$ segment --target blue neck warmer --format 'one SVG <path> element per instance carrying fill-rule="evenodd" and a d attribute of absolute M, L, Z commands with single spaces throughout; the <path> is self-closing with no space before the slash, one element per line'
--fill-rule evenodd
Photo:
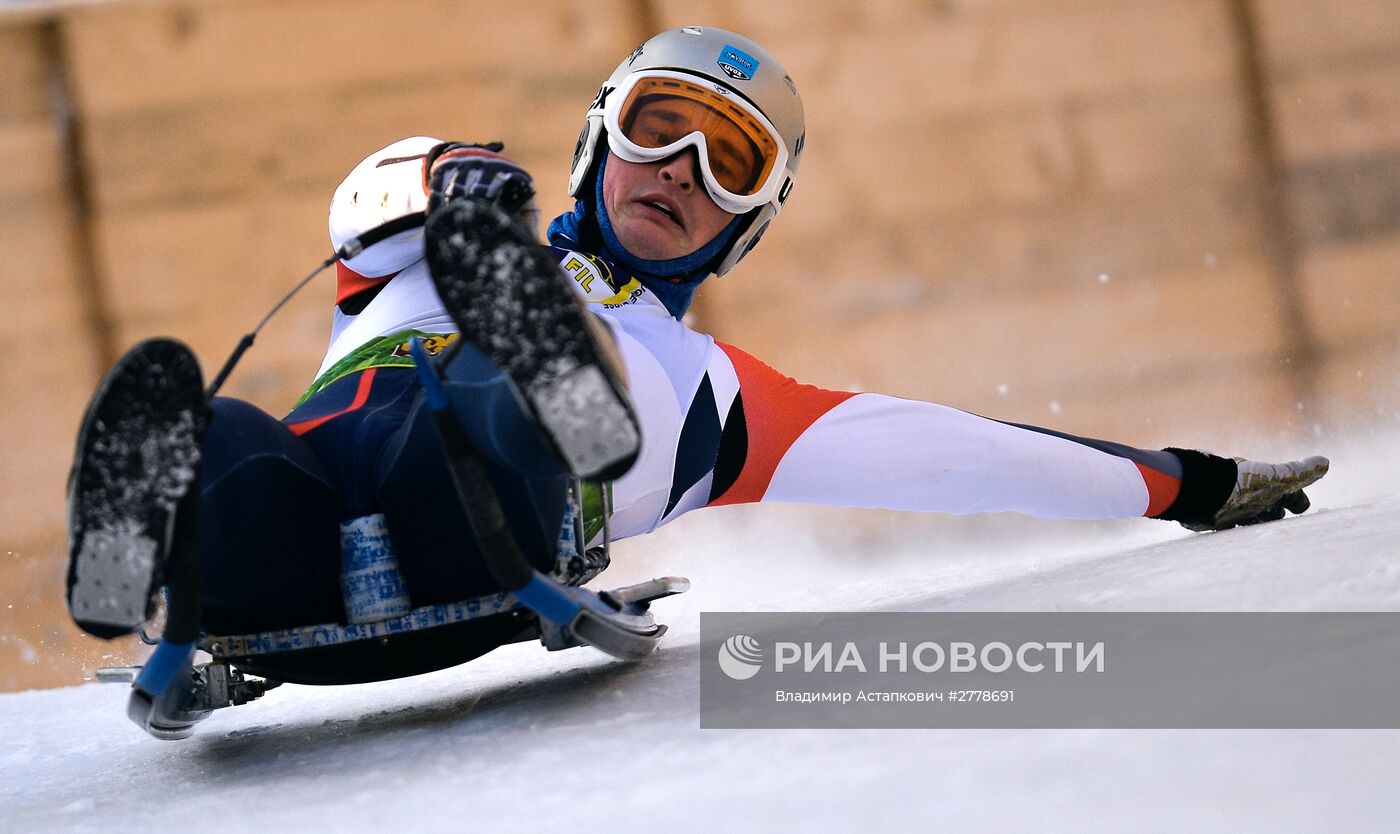
<path fill-rule="evenodd" d="M 607 156 L 598 162 L 592 201 L 577 199 L 573 211 L 558 216 L 548 225 L 547 236 L 551 245 L 592 250 L 628 270 L 649 290 L 658 297 L 673 316 L 679 320 L 689 307 L 695 290 L 712 272 L 708 265 L 732 239 L 743 215 L 736 216 L 709 244 L 688 255 L 668 260 L 649 260 L 632 256 L 617 238 L 607 214 L 602 194 L 603 174 Z"/>

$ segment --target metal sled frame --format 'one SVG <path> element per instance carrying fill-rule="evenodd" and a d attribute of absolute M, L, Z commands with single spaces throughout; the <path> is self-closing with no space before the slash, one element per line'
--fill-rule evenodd
<path fill-rule="evenodd" d="M 603 547 L 566 549 L 564 536 L 552 572 L 535 575 L 588 608 L 588 615 L 565 609 L 540 615 L 514 595 L 504 592 L 454 603 L 419 607 L 402 616 L 364 624 L 330 623 L 242 635 L 200 635 L 197 641 L 178 643 L 163 638 L 144 666 L 103 668 L 96 675 L 100 682 L 133 684 L 127 715 L 155 738 L 167 740 L 184 739 L 193 733 L 193 725 L 217 709 L 249 702 L 282 684 L 280 680 L 251 678 L 238 668 L 239 661 L 373 640 L 390 641 L 409 634 L 515 612 L 528 615 L 533 628 L 515 639 L 538 639 L 550 652 L 590 644 L 621 658 L 635 661 L 646 656 L 667 627 L 656 622 L 648 607 L 651 601 L 687 591 L 690 583 L 681 577 L 666 577 L 598 593 L 581 587 L 609 566 L 608 489 L 603 488 Z M 650 637 L 644 646 L 617 640 L 611 629 L 597 627 L 603 619 L 622 624 L 628 631 Z M 569 500 L 575 509 L 582 509 L 582 483 L 572 483 Z M 583 542 L 582 512 L 574 512 L 574 542 Z M 180 601 L 173 589 L 168 599 L 173 619 Z M 197 648 L 212 656 L 207 663 L 194 663 Z"/>

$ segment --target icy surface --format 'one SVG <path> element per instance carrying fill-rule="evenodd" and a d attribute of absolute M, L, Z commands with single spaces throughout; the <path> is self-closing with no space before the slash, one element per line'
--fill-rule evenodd
<path fill-rule="evenodd" d="M 700 610 L 1386 610 L 1400 608 L 1400 496 L 1390 472 L 1400 444 L 1373 440 L 1331 452 L 1333 473 L 1313 489 L 1314 511 L 1279 523 L 1200 536 L 1158 523 L 1050 524 L 1000 517 L 964 520 L 750 508 L 705 511 L 648 539 L 624 542 L 604 580 L 618 584 L 663 572 L 690 575 L 695 591 L 657 604 L 658 615 L 674 628 L 650 662 L 628 667 L 587 649 L 550 654 L 535 646 L 510 646 L 464 667 L 401 681 L 330 689 L 284 686 L 257 703 L 216 713 L 186 742 L 158 742 L 143 735 L 124 718 L 125 689 L 100 686 L 0 695 L 6 740 L 0 744 L 0 830 L 172 830 L 211 826 L 222 832 L 297 830 L 604 830 L 815 830 L 1256 831 L 1390 831 L 1400 817 L 1400 731 L 699 731 L 697 617 Z"/>

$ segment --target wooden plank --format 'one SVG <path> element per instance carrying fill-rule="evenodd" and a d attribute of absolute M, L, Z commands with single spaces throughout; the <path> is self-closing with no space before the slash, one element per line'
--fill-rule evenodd
<path fill-rule="evenodd" d="M 327 204 L 338 181 L 369 152 L 406 136 L 427 134 L 444 138 L 506 141 L 508 153 L 537 173 L 541 190 L 562 195 L 574 145 L 593 87 L 574 83 L 556 91 L 526 80 L 514 79 L 487 86 L 463 80 L 432 86 L 409 85 L 342 98 L 323 90 L 308 90 L 297 98 L 212 104 L 203 102 L 154 112 L 120 113 L 94 119 L 88 126 L 86 148 L 94 170 L 100 172 L 96 190 L 97 205 L 104 211 L 126 212 L 284 194 L 322 194 Z"/>
<path fill-rule="evenodd" d="M 0 367 L 0 389 L 7 393 L 0 401 L 0 423 L 6 427 L 0 442 L 0 457 L 5 463 L 0 472 L 0 518 L 6 543 L 15 544 L 63 530 L 64 520 L 64 485 L 79 422 L 93 381 L 90 356 L 82 328 L 71 325 L 17 330 L 28 338 L 6 338 L 2 344 L 10 361 Z"/>
<path fill-rule="evenodd" d="M 847 123 L 843 112 L 809 114 L 811 137 L 798 186 L 804 189 L 810 176 L 837 175 L 859 188 L 892 193 L 895 213 L 919 211 L 964 212 L 970 207 L 1032 204 L 1053 199 L 1068 199 L 1149 187 L 1174 187 L 1181 181 L 1217 182 L 1240 177 L 1248 171 L 1247 150 L 1236 96 L 1232 90 L 1185 85 L 1128 102 L 1077 102 L 1012 111 L 994 110 L 953 118 L 908 112 L 893 100 L 879 116 Z M 821 157 L 829 157 L 835 165 L 822 165 Z M 897 179 L 898 188 L 885 187 Z"/>
<path fill-rule="evenodd" d="M 1384 239 L 1355 242 L 1347 245 L 1315 248 L 1306 252 L 1301 271 L 1303 295 L 1307 316 L 1323 346 L 1331 350 L 1344 350 L 1355 344 L 1400 333 L 1400 282 L 1396 274 L 1396 264 L 1400 262 L 1400 235 L 1393 235 Z"/>
<path fill-rule="evenodd" d="M 1347 158 L 1312 161 L 1294 166 L 1288 172 L 1298 238 L 1308 246 L 1335 246 L 1357 241 L 1390 237 L 1400 232 L 1400 146 L 1390 150 Z"/>
<path fill-rule="evenodd" d="M 859 4 L 838 0 L 807 0 L 799 16 L 780 4 L 736 4 L 727 0 L 653 0 L 659 28 L 671 28 L 704 22 L 737 31 L 762 43 L 769 44 L 761 35 L 782 37 L 785 31 L 792 40 L 804 40 L 812 35 L 889 30 L 912 27 L 931 27 L 962 19 L 993 23 L 1039 17 L 1113 15 L 1160 4 L 1149 0 L 959 0 L 868 0 Z"/>
<path fill-rule="evenodd" d="M 1035 288 L 1075 287 L 1105 274 L 1111 278 L 1154 275 L 1172 271 L 1224 269 L 1259 252 L 1259 237 L 1247 191 L 1233 184 L 1208 185 L 1189 181 L 1185 186 L 1089 199 L 1055 201 L 1028 208 L 935 213 L 891 189 L 883 190 L 897 206 L 894 210 L 872 191 L 817 189 L 817 194 L 797 190 L 763 242 L 708 298 L 719 317 L 766 309 L 776 295 L 800 305 L 819 321 L 833 320 L 845 310 L 880 306 L 891 282 L 899 286 L 888 304 L 929 303 L 1014 296 Z"/>
<path fill-rule="evenodd" d="M 0 123 L 0 158 L 5 160 L 4 175 L 0 177 L 0 211 L 20 203 L 51 200 L 62 192 L 64 180 L 62 149 L 58 132 L 52 120 L 35 118 Z"/>
<path fill-rule="evenodd" d="M 61 177 L 57 131 L 51 123 L 39 122 L 0 130 L 0 157 L 25 161 L 0 178 L 0 249 L 5 253 L 5 268 L 0 271 L 0 297 L 4 298 L 8 326 L 0 341 L 13 349 L 32 341 L 36 334 L 64 331 L 64 345 L 92 348 L 85 325 L 73 251 L 72 213 Z M 92 380 L 87 362 L 78 362 L 62 378 L 83 386 Z"/>
<path fill-rule="evenodd" d="M 0 77 L 5 80 L 0 86 L 0 127 L 11 121 L 22 122 L 48 116 L 48 89 L 49 61 L 42 26 L 32 23 L 0 25 Z"/>
<path fill-rule="evenodd" d="M 1015 394 L 973 402 L 969 410 L 994 417 L 1147 448 L 1174 446 L 1200 449 L 1224 455 L 1266 456 L 1280 445 L 1287 447 L 1276 454 L 1288 454 L 1297 448 L 1277 439 L 1311 436 L 1311 422 L 1295 408 L 1292 380 L 1278 367 L 1250 364 L 1210 369 L 1182 369 L 1179 375 L 1137 382 L 1099 391 L 1043 391 L 1024 397 L 1025 405 L 1001 406 L 1006 399 L 1016 399 Z"/>
<path fill-rule="evenodd" d="M 1292 382 L 1275 359 L 1282 343 L 1276 297 L 1265 263 L 1257 257 L 1237 263 L 1226 257 L 1215 269 L 1177 275 L 1111 276 L 1107 285 L 1090 278 L 1077 287 L 1007 288 L 1007 295 L 962 298 L 957 282 L 929 290 L 916 277 L 887 264 L 840 265 L 817 260 L 800 277 L 800 288 L 773 285 L 771 272 L 730 277 L 702 290 L 711 331 L 803 381 L 840 389 L 877 391 L 944 403 L 983 414 L 1136 443 L 1187 443 L 1228 450 L 1228 441 L 1261 430 L 1261 414 L 1279 414 L 1267 427 L 1294 431 Z M 833 284 L 854 280 L 867 290 L 866 307 L 837 310 L 826 299 Z M 734 300 L 737 287 L 755 294 Z"/>
<path fill-rule="evenodd" d="M 326 288 L 318 288 L 299 298 L 281 312 L 258 338 L 255 347 L 246 353 L 220 394 L 249 401 L 278 419 L 285 416 L 314 379 L 329 340 L 332 297 Z M 240 328 L 226 326 L 230 319 L 242 324 L 241 330 L 246 331 L 267 308 L 257 309 L 246 303 L 226 312 L 208 305 L 179 320 L 162 320 L 150 327 L 125 326 L 117 334 L 124 346 L 155 334 L 170 335 L 188 342 L 197 352 L 206 381 L 211 380 L 226 360 L 241 334 Z"/>
<path fill-rule="evenodd" d="M 247 353 L 221 393 L 251 402 L 275 417 L 284 417 L 314 379 L 329 341 L 333 299 L 333 277 L 310 288 L 283 309 L 258 338 L 255 348 Z M 220 319 L 234 318 L 244 322 L 239 329 L 246 330 L 266 311 L 250 300 L 231 310 L 221 311 L 213 307 L 203 307 L 183 326 L 193 333 L 204 335 L 208 348 L 200 354 L 206 376 L 211 377 L 222 365 L 237 339 L 216 343 L 211 334 L 222 329 Z"/>
<path fill-rule="evenodd" d="M 1273 358 L 1283 343 L 1277 303 L 1265 264 L 1258 260 L 1226 265 L 1212 271 L 1086 281 L 1076 287 L 1056 287 L 993 298 L 959 299 L 955 289 L 933 302 L 923 299 L 895 306 L 825 317 L 801 301 L 801 295 L 769 292 L 760 312 L 737 306 L 721 307 L 713 319 L 717 338 L 734 342 L 801 380 L 831 387 L 850 387 L 937 399 L 951 394 L 986 401 L 998 387 L 1047 391 L 1057 388 L 1085 392 L 1132 386 L 1138 380 L 1155 384 L 1181 373 L 1237 372 Z M 806 296 L 819 295 L 828 275 L 808 273 Z M 889 276 L 875 271 L 861 277 L 861 282 L 879 289 Z M 1248 310 L 1248 327 L 1240 318 Z"/>
<path fill-rule="evenodd" d="M 201 308 L 210 307 L 226 312 L 247 307 L 252 318 L 331 251 L 325 223 L 331 188 L 316 193 L 258 193 L 243 199 L 123 213 L 111 211 L 99 218 L 100 254 L 109 274 L 113 314 L 124 328 L 143 329 L 168 321 L 178 322 Z M 246 325 L 242 320 L 228 323 L 230 333 Z"/>
<path fill-rule="evenodd" d="M 1323 408 L 1323 427 L 1336 430 L 1374 427 L 1386 432 L 1393 431 L 1400 408 L 1400 335 L 1393 329 L 1375 339 L 1358 341 L 1332 352 L 1324 361 L 1320 378 L 1318 399 Z"/>
<path fill-rule="evenodd" d="M 1327 66 L 1281 81 L 1272 87 L 1272 100 L 1278 120 L 1280 147 L 1286 161 L 1293 163 L 1357 156 L 1400 148 L 1400 45 L 1384 63 L 1354 68 Z"/>
<path fill-rule="evenodd" d="M 57 178 L 55 137 L 51 123 L 0 130 L 0 154 L 26 161 L 2 189 L 9 194 L 0 202 L 0 251 L 5 252 L 5 268 L 0 271 L 0 296 L 5 299 L 6 330 L 0 336 L 0 347 L 11 360 L 0 366 L 0 424 L 6 427 L 0 439 L 0 503 L 6 540 L 12 544 L 63 531 L 63 486 L 79 418 L 99 369 L 93 337 L 87 324 L 76 279 L 70 210 Z"/>
<path fill-rule="evenodd" d="M 253 321 L 301 276 L 329 253 L 325 219 L 325 197 L 280 198 L 265 195 L 244 201 L 123 215 L 115 213 L 104 216 L 100 226 L 101 253 L 109 275 L 113 315 L 124 328 L 149 329 L 167 323 L 176 323 L 201 309 L 213 309 L 230 318 L 221 336 L 243 330 L 252 322 L 235 314 L 246 307 Z"/>
<path fill-rule="evenodd" d="M 5 299 L 6 326 L 0 344 L 9 360 L 0 367 L 0 424 L 5 427 L 0 443 L 0 516 L 8 551 L 24 542 L 63 531 L 63 487 L 78 420 L 96 374 L 93 340 L 85 323 L 74 271 L 72 217 L 64 187 L 60 137 L 51 113 L 47 43 L 41 25 L 29 24 L 0 27 L 0 70 L 7 82 L 0 86 L 0 158 L 7 160 L 0 186 L 0 251 L 5 252 L 5 268 L 0 270 L 0 297 Z M 7 571 L 0 569 L 0 586 L 9 587 Z"/>
<path fill-rule="evenodd" d="M 0 208 L 0 251 L 5 252 L 5 268 L 0 271 L 0 297 L 5 298 L 4 310 L 7 327 L 0 335 L 0 343 L 29 341 L 34 334 L 56 329 L 71 331 L 85 329 L 75 278 L 67 207 L 56 197 L 43 202 L 32 201 L 22 206 L 12 205 Z"/>
<path fill-rule="evenodd" d="M 1264 49 L 1271 71 L 1287 76 L 1318 66 L 1334 66 L 1341 63 L 1362 63 L 1394 55 L 1400 50 L 1395 34 L 1400 31 L 1400 0 L 1330 0 L 1324 3 L 1313 0 L 1252 0 L 1257 7 Z"/>
<path fill-rule="evenodd" d="M 870 0 L 857 4 L 835 0 L 809 0 L 803 4 L 802 15 L 796 15 L 779 4 L 739 4 L 717 0 L 653 0 L 660 26 L 670 28 L 704 22 L 739 32 L 780 53 L 769 41 L 786 33 L 794 40 L 803 40 L 812 35 L 888 30 L 901 27 L 930 25 L 961 18 L 991 19 L 1040 13 L 1045 10 L 1068 11 L 1103 8 L 1105 0 L 1038 0 L 1033 5 L 1020 0 L 978 0 L 955 3 L 920 0 Z"/>
<path fill-rule="evenodd" d="M 553 0 L 549 13 L 534 13 L 509 4 L 474 4 L 469 8 L 449 0 L 406 0 L 391 6 L 371 0 L 252 0 L 211 5 L 188 2 L 95 5 L 74 10 L 66 19 L 79 100 L 85 113 L 95 115 L 203 101 L 227 102 L 242 99 L 274 99 L 316 86 L 346 93 L 409 81 L 428 87 L 467 76 L 489 83 L 514 75 L 565 81 L 573 72 L 602 79 L 633 45 L 623 1 Z"/>
<path fill-rule="evenodd" d="M 123 347 L 157 333 L 187 341 L 200 357 L 207 378 L 214 374 L 237 342 L 287 290 L 329 252 L 325 222 L 325 196 L 261 198 L 104 217 L 101 229 L 103 258 L 108 267 L 116 341 Z M 250 400 L 280 418 L 311 382 L 329 341 L 335 276 L 329 269 L 273 319 L 230 381 L 225 393 Z"/>
<path fill-rule="evenodd" d="M 786 9 L 756 4 L 735 7 L 725 3 L 666 5 L 658 16 L 666 25 L 684 25 L 714 9 L 716 22 L 747 34 L 770 48 L 793 76 L 809 110 L 830 109 L 830 102 L 840 102 L 853 120 L 865 119 L 893 96 L 924 111 L 956 113 L 999 105 L 1025 104 L 1076 96 L 1120 95 L 1183 82 L 1221 81 L 1233 73 L 1232 34 L 1223 4 L 1181 0 L 1156 3 L 1025 4 L 1012 11 L 997 3 L 987 15 L 979 4 L 937 5 L 914 11 L 903 5 L 875 5 L 887 11 L 868 15 L 864 3 L 848 12 L 833 10 L 834 4 L 804 5 L 804 22 L 795 25 Z"/>
<path fill-rule="evenodd" d="M 717 315 L 716 336 L 749 351 L 802 381 L 845 390 L 875 391 L 946 404 L 988 416 L 1144 445 L 1186 444 L 1228 452 L 1258 432 L 1293 432 L 1305 429 L 1294 408 L 1292 380 L 1275 359 L 1280 339 L 1275 311 L 1269 310 L 1270 285 L 1261 263 L 1233 277 L 1195 276 L 1106 289 L 1106 298 L 1096 299 L 1094 290 L 1042 294 L 996 303 L 949 306 L 833 323 L 813 319 L 785 298 L 769 299 L 765 315 L 732 321 Z M 1238 314 L 1248 308 L 1262 325 L 1243 328 Z"/>
<path fill-rule="evenodd" d="M 1165 187 L 1192 179 L 1218 183 L 1234 181 L 1251 173 L 1250 153 L 1239 95 L 1232 78 L 1199 85 L 1185 84 L 1118 103 L 1079 102 L 1073 111 L 1093 181 L 1104 191 L 1149 187 Z"/>

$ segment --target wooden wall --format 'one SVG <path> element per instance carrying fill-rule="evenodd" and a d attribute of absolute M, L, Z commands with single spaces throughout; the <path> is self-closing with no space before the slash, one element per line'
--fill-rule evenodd
<path fill-rule="evenodd" d="M 755 252 L 747 279 L 725 283 L 710 309 L 722 335 L 740 338 L 800 376 L 826 383 L 935 399 L 982 412 L 1127 440 L 1209 444 L 1236 425 L 1292 419 L 1297 392 L 1280 360 L 1289 341 L 1274 275 L 1261 243 L 1261 211 L 1235 31 L 1228 3 L 1194 0 L 848 4 L 834 1 L 808 4 L 815 14 L 795 33 L 769 6 L 727 6 L 729 24 L 782 41 L 810 114 L 807 164 L 778 238 Z M 770 324 L 777 309 L 814 324 L 797 340 Z M 786 266 L 801 252 L 804 270 Z"/>
<path fill-rule="evenodd" d="M 1278 115 L 1280 158 L 1286 174 L 1295 232 L 1300 240 L 1298 271 L 1304 305 L 1319 344 L 1321 358 L 1319 397 L 1344 412 L 1358 414 L 1383 425 L 1396 425 L 1396 381 L 1400 376 L 1400 4 L 1391 0 L 1346 0 L 1319 5 L 1300 0 L 1263 0 L 1260 4 L 1261 39 L 1271 101 Z"/>
<path fill-rule="evenodd" d="M 790 205 L 748 262 L 701 293 L 696 323 L 808 382 L 927 398 L 988 414 L 1141 444 L 1176 443 L 1239 453 L 1306 451 L 1296 441 L 1361 421 L 1393 424 L 1400 370 L 1400 232 L 1400 0 L 890 0 L 739 4 L 722 0 L 557 0 L 525 6 L 422 0 L 173 0 L 32 5 L 0 13 L 0 245 L 0 291 L 5 311 L 0 484 L 0 585 L 16 608 L 0 608 L 0 690 L 74 679 L 102 648 L 75 636 L 62 611 L 63 484 L 80 411 L 98 375 L 122 349 L 146 335 L 169 334 L 191 341 L 212 374 L 244 330 L 327 250 L 324 215 L 334 185 L 367 152 L 409 134 L 500 140 L 538 176 L 547 216 L 564 209 L 567 168 L 585 105 L 617 60 L 655 29 L 704 21 L 746 32 L 781 56 L 803 93 L 809 121 L 806 159 Z M 331 285 L 324 279 L 269 326 L 226 390 L 281 414 L 310 380 L 325 346 Z"/>

